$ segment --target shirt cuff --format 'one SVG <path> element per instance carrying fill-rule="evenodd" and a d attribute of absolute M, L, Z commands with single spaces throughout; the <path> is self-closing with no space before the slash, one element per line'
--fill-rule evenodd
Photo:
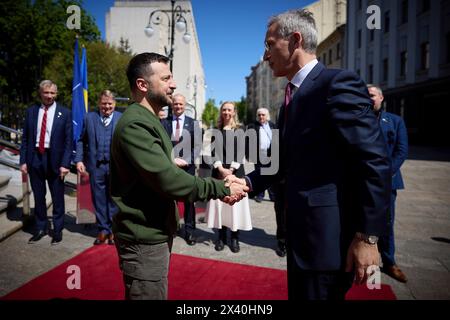
<path fill-rule="evenodd" d="M 231 164 L 231 168 L 234 168 L 235 170 L 239 169 L 240 165 L 240 163 L 236 162 L 233 161 Z"/>
<path fill-rule="evenodd" d="M 213 167 L 216 169 L 221 166 L 222 166 L 222 162 L 220 161 L 216 161 L 213 163 Z"/>

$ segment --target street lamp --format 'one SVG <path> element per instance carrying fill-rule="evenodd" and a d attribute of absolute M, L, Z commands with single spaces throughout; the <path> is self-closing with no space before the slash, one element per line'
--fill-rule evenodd
<path fill-rule="evenodd" d="M 202 78 L 197 79 L 197 75 L 192 76 L 187 78 L 186 88 L 189 89 L 190 87 L 190 85 L 191 81 L 194 89 L 194 96 L 193 94 L 194 99 L 195 117 L 197 116 L 197 91 L 198 85 L 201 79 Z M 202 85 L 204 86 L 202 87 L 207 88 L 207 85 L 205 84 Z"/>
<path fill-rule="evenodd" d="M 171 73 L 173 68 L 174 37 L 175 33 L 175 28 L 180 32 L 185 32 L 183 36 L 183 40 L 186 44 L 190 42 L 191 36 L 188 32 L 187 21 L 184 15 L 191 11 L 182 9 L 180 5 L 175 6 L 175 0 L 171 0 L 171 10 L 165 10 L 159 9 L 152 12 L 149 17 L 149 21 L 147 27 L 143 30 L 148 37 L 152 37 L 154 33 L 154 28 L 153 30 L 152 24 L 157 25 L 161 25 L 162 16 L 165 15 L 168 21 L 168 42 L 170 46 L 169 50 L 165 45 L 165 52 L 166 56 L 170 59 L 170 67 Z"/>

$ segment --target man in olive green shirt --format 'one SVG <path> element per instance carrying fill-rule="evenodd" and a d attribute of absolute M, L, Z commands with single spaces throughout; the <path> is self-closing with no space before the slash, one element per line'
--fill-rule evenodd
<path fill-rule="evenodd" d="M 113 228 L 126 290 L 126 299 L 167 299 L 167 280 L 171 246 L 173 238 L 178 228 L 178 214 L 175 200 L 206 201 L 212 198 L 225 198 L 229 201 L 237 201 L 246 195 L 247 188 L 237 184 L 226 185 L 222 180 L 204 179 L 190 175 L 175 165 L 172 158 L 172 144 L 158 117 L 158 112 L 165 106 L 172 104 L 172 95 L 176 86 L 169 69 L 167 57 L 154 53 L 142 53 L 132 58 L 127 69 L 127 75 L 135 103 L 129 106 L 117 124 L 114 132 L 111 150 L 111 195 L 120 210 L 113 218 Z"/>

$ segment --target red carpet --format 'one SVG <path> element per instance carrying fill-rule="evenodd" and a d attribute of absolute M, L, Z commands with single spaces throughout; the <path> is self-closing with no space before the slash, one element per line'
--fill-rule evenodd
<path fill-rule="evenodd" d="M 287 287 L 286 272 L 282 270 L 266 268 L 173 254 L 171 261 L 169 275 L 169 300 L 283 300 L 287 299 Z M 117 253 L 114 246 L 101 245 L 91 247 L 80 254 L 40 276 L 32 280 L 16 290 L 1 298 L 3 300 L 37 300 L 60 299 L 113 300 L 123 299 L 124 289 L 118 263 Z M 389 286 L 383 285 L 381 290 L 369 290 L 364 286 L 355 287 L 350 290 L 347 296 L 348 299 L 359 299 L 370 300 L 374 299 L 395 300 L 395 296 Z M 73 272 L 67 272 L 69 266 L 74 265 L 80 267 L 80 289 L 68 289 L 66 282 L 73 283 Z"/>

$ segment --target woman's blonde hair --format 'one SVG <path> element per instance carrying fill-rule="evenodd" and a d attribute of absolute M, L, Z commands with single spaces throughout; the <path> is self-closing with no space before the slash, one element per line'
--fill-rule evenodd
<path fill-rule="evenodd" d="M 234 116 L 231 120 L 231 124 L 230 125 L 232 129 L 235 129 L 241 126 L 240 125 L 238 118 L 237 109 L 235 103 L 231 101 L 226 101 L 222 103 L 220 107 L 218 120 L 217 124 L 218 128 L 222 130 L 224 126 L 222 118 L 222 111 L 223 107 L 225 104 L 229 104 L 233 105 L 234 111 L 235 112 Z"/>

